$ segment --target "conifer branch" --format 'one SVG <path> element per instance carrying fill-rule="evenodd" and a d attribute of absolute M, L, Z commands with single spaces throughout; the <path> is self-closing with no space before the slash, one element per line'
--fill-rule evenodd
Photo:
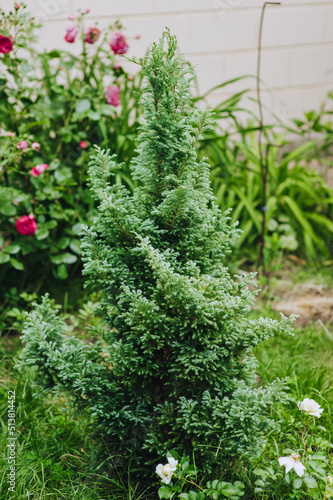
<path fill-rule="evenodd" d="M 129 239 L 134 245 L 135 243 L 135 242 L 133 238 L 129 235 L 121 224 L 116 217 L 115 220 L 117 224 L 121 230 Z"/>
<path fill-rule="evenodd" d="M 102 162 L 101 160 L 103 172 L 104 188 L 105 189 L 107 188 L 106 173 L 106 164 L 105 159 L 106 158 L 102 157 Z"/>
<path fill-rule="evenodd" d="M 172 219 L 167 228 L 168 231 L 170 231 L 173 225 L 178 213 L 179 209 L 183 194 L 183 192 L 182 190 L 179 196 L 177 206 L 174 214 Z"/>
<path fill-rule="evenodd" d="M 206 120 L 206 116 L 204 114 L 200 125 L 199 130 L 193 144 L 194 148 L 195 147 L 203 129 Z M 181 171 L 178 175 L 178 178 L 180 178 L 186 167 L 188 161 L 190 157 L 190 155 L 189 154 L 184 163 Z"/>

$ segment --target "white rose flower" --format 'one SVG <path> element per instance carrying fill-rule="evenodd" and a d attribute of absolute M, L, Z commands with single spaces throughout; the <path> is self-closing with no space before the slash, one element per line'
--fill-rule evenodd
<path fill-rule="evenodd" d="M 159 463 L 156 467 L 156 472 L 160 477 L 162 479 L 162 483 L 167 484 L 169 484 L 172 478 L 173 473 L 177 468 L 178 461 L 176 460 L 172 457 L 168 457 L 168 462 L 166 465 L 160 464 Z"/>
<path fill-rule="evenodd" d="M 300 461 L 299 457 L 297 453 L 294 453 L 287 457 L 281 457 L 278 459 L 280 466 L 285 466 L 285 470 L 286 474 L 292 469 L 294 469 L 297 474 L 297 475 L 301 477 L 304 473 L 305 467 Z"/>
<path fill-rule="evenodd" d="M 309 413 L 309 415 L 320 417 L 323 410 L 318 403 L 311 399 L 307 398 L 306 397 L 303 401 L 298 403 L 298 408 Z"/>

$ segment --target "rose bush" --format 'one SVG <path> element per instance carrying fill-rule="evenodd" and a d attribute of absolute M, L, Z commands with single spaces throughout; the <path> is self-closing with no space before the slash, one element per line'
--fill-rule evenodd
<path fill-rule="evenodd" d="M 138 126 L 139 110 L 137 92 L 141 85 L 141 75 L 137 74 L 133 80 L 120 65 L 120 56 L 128 45 L 119 22 L 103 31 L 96 26 L 86 26 L 88 10 L 71 15 L 71 24 L 64 35 L 59 34 L 59 43 L 63 35 L 68 44 L 81 44 L 81 52 L 77 57 L 66 51 L 54 50 L 42 53 L 35 50 L 37 24 L 23 4 L 15 7 L 9 12 L 0 11 L 0 179 L 0 274 L 1 282 L 6 284 L 1 290 L 0 305 L 5 303 L 8 289 L 19 292 L 25 290 L 32 292 L 42 289 L 50 276 L 63 279 L 80 275 L 80 243 L 78 237 L 82 223 L 89 223 L 95 215 L 94 203 L 87 188 L 87 161 L 94 143 L 100 143 L 117 155 L 118 160 L 127 164 L 117 175 L 117 182 L 129 183 L 129 164 L 134 154 L 133 138 Z M 113 39 L 113 51 L 108 45 Z"/>

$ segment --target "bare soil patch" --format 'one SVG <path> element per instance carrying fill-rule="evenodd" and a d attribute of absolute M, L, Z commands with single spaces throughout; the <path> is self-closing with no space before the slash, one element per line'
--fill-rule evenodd
<path fill-rule="evenodd" d="M 325 284 L 316 285 L 311 283 L 306 283 L 292 284 L 292 282 L 287 280 L 280 280 L 274 290 L 275 299 L 272 305 L 273 310 L 281 312 L 287 316 L 291 314 L 297 314 L 300 316 L 296 321 L 297 326 L 303 326 L 317 321 L 321 322 L 327 326 L 333 323 L 333 289 Z"/>

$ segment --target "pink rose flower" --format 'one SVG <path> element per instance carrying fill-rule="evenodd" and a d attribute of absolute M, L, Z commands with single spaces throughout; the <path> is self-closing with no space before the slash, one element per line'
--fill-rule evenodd
<path fill-rule="evenodd" d="M 119 105 L 120 103 L 119 95 L 120 91 L 119 87 L 117 86 L 112 86 L 114 87 L 108 86 L 106 90 L 105 96 L 108 104 L 115 106 L 115 107 Z"/>
<path fill-rule="evenodd" d="M 20 7 L 21 6 L 17 3 L 15 3 L 15 8 L 17 11 Z"/>
<path fill-rule="evenodd" d="M 86 30 L 85 35 L 85 42 L 91 44 L 95 43 L 98 39 L 100 34 L 100 30 L 96 27 L 90 27 Z"/>
<path fill-rule="evenodd" d="M 16 228 L 19 234 L 31 236 L 34 235 L 37 229 L 37 225 L 32 214 L 28 216 L 26 215 L 21 217 L 16 221 Z"/>
<path fill-rule="evenodd" d="M 86 8 L 84 11 L 84 13 L 89 14 L 90 12 L 90 8 Z"/>
<path fill-rule="evenodd" d="M 87 148 L 88 147 L 88 143 L 85 141 L 81 141 L 80 143 L 80 147 L 83 149 Z"/>
<path fill-rule="evenodd" d="M 12 36 L 8 37 L 2 36 L 0 33 L 0 53 L 6 54 L 13 50 L 13 40 Z"/>
<path fill-rule="evenodd" d="M 76 36 L 78 32 L 78 30 L 77 26 L 73 25 L 73 26 L 67 28 L 66 30 L 67 32 L 64 38 L 68 43 L 74 43 L 75 41 Z"/>
<path fill-rule="evenodd" d="M 114 69 L 117 70 L 121 68 L 121 65 L 119 63 L 115 63 L 114 65 Z"/>
<path fill-rule="evenodd" d="M 69 16 L 68 14 L 68 19 L 70 20 L 74 20 L 75 19 L 75 15 L 74 14 L 70 14 Z"/>
<path fill-rule="evenodd" d="M 19 142 L 17 146 L 19 149 L 24 150 L 28 148 L 28 142 L 24 140 L 24 141 Z"/>
<path fill-rule="evenodd" d="M 10 132 L 9 135 L 9 136 L 13 138 L 15 135 L 15 133 L 14 132 Z"/>
<path fill-rule="evenodd" d="M 46 164 L 39 164 L 41 165 L 37 165 L 31 169 L 30 174 L 34 177 L 36 177 L 46 170 L 48 167 L 48 165 Z"/>
<path fill-rule="evenodd" d="M 125 54 L 127 51 L 129 47 L 123 34 L 119 31 L 115 33 L 114 33 L 111 38 L 110 45 L 111 48 L 115 54 Z"/>
<path fill-rule="evenodd" d="M 135 37 L 136 39 L 140 39 L 141 37 L 140 33 L 139 35 L 138 33 Z"/>
<path fill-rule="evenodd" d="M 33 150 L 39 151 L 40 149 L 40 144 L 37 142 L 33 142 L 31 146 Z"/>

